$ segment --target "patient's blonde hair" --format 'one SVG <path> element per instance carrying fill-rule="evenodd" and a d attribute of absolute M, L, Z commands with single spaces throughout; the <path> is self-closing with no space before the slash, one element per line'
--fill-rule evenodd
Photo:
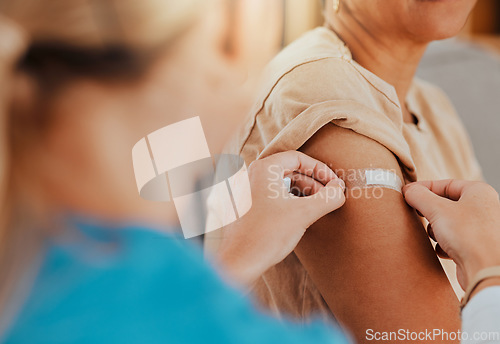
<path fill-rule="evenodd" d="M 207 0 L 0 0 L 0 313 L 5 320 L 6 307 L 10 302 L 21 275 L 22 268 L 34 255 L 36 244 L 32 244 L 35 233 L 27 218 L 31 214 L 20 208 L 16 178 L 17 152 L 23 140 L 29 140 L 32 133 L 28 127 L 41 125 L 43 115 L 41 108 L 33 107 L 36 113 L 23 114 L 27 104 L 17 104 L 15 100 L 19 98 L 15 93 L 16 80 L 23 74 L 28 75 L 37 82 L 39 91 L 75 77 L 119 78 L 139 75 L 148 67 L 155 52 L 165 47 L 193 24 L 203 10 Z M 17 185 L 26 182 L 21 180 Z"/>

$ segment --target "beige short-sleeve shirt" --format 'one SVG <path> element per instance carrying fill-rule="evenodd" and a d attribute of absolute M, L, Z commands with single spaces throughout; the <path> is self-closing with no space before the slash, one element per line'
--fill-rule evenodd
<path fill-rule="evenodd" d="M 455 178 L 481 181 L 482 175 L 466 132 L 452 105 L 440 89 L 420 80 L 415 79 L 409 92 L 406 107 L 418 118 L 418 124 L 405 123 L 395 88 L 354 61 L 348 48 L 329 28 L 321 27 L 307 33 L 282 51 L 270 64 L 266 70 L 264 86 L 247 120 L 227 149 L 228 153 L 240 154 L 248 164 L 255 160 L 283 151 L 298 149 L 326 124 L 331 123 L 354 131 L 378 142 L 392 152 L 397 158 L 407 182 L 419 180 Z M 278 314 L 282 313 L 300 318 L 306 318 L 313 313 L 331 316 L 328 306 L 294 253 L 264 274 L 253 290 L 262 303 Z M 452 278 L 455 273 L 453 264 L 444 267 Z M 213 245 L 210 235 L 207 236 L 207 247 Z M 458 283 L 452 283 L 458 292 Z"/>

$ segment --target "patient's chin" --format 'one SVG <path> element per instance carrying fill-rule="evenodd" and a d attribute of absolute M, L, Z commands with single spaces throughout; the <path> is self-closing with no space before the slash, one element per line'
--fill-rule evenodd
<path fill-rule="evenodd" d="M 466 21 L 460 21 L 452 19 L 448 21 L 442 19 L 439 21 L 432 21 L 426 18 L 425 23 L 420 23 L 409 28 L 408 30 L 413 39 L 416 41 L 424 43 L 451 38 L 459 34 L 465 25 Z"/>

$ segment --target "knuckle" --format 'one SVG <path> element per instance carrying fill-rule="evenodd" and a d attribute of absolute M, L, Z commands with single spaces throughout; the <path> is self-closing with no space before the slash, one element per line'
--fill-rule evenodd
<path fill-rule="evenodd" d="M 475 186 L 477 192 L 481 194 L 483 196 L 494 198 L 498 198 L 499 197 L 498 193 L 495 188 L 488 184 L 483 182 L 477 182 Z"/>
<path fill-rule="evenodd" d="M 494 188 L 490 185 L 488 185 L 488 192 L 491 196 L 493 198 L 497 199 L 499 198 L 499 194 L 495 188 Z"/>

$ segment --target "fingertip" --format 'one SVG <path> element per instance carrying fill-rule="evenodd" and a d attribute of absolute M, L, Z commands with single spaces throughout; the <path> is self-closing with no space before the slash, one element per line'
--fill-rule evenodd
<path fill-rule="evenodd" d="M 415 183 L 411 183 L 404 186 L 402 190 L 405 198 L 409 195 L 410 195 L 410 192 L 421 191 L 423 190 L 421 189 L 428 189 L 421 184 L 417 182 L 413 182 Z"/>
<path fill-rule="evenodd" d="M 326 191 L 326 200 L 331 206 L 329 211 L 333 211 L 344 205 L 346 201 L 345 191 L 346 189 L 344 180 L 339 179 L 339 181 L 331 183 L 332 185 L 327 187 L 330 189 Z"/>
<path fill-rule="evenodd" d="M 339 201 L 337 205 L 337 209 L 338 208 L 342 207 L 345 203 L 346 202 L 346 198 L 345 194 L 341 194 L 341 196 L 340 196 L 338 201 Z"/>
<path fill-rule="evenodd" d="M 304 199 L 310 206 L 320 211 L 323 215 L 335 210 L 342 206 L 345 202 L 345 184 L 343 180 L 339 179 L 330 181 L 325 187 L 315 194 Z"/>
<path fill-rule="evenodd" d="M 416 183 L 412 183 L 405 186 L 402 191 L 403 193 L 404 200 L 411 206 L 415 207 L 415 205 L 421 204 L 422 197 L 423 197 L 427 194 L 422 190 L 426 188 L 420 184 Z"/>
<path fill-rule="evenodd" d="M 327 183 L 325 187 L 329 188 L 333 188 L 335 189 L 340 187 L 343 191 L 344 192 L 345 192 L 346 186 L 345 181 L 337 177 L 337 179 L 334 179 Z"/>
<path fill-rule="evenodd" d="M 403 186 L 402 191 L 404 195 L 410 188 L 411 188 L 416 185 L 418 184 L 415 182 L 411 182 L 413 183 L 409 183 Z"/>

